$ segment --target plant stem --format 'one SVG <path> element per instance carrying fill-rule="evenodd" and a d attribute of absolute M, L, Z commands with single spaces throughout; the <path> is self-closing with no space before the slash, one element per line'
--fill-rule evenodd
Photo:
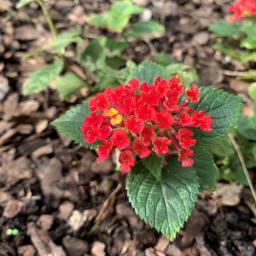
<path fill-rule="evenodd" d="M 229 135 L 228 135 L 231 142 L 237 153 L 239 159 L 241 163 L 242 167 L 243 170 L 245 175 L 250 189 L 254 200 L 256 204 L 256 193 L 254 189 L 254 187 L 247 168 L 246 165 L 245 161 L 240 148 L 238 144 L 234 138 L 230 133 Z"/>
<path fill-rule="evenodd" d="M 57 31 L 53 22 L 49 13 L 48 7 L 47 6 L 45 2 L 43 1 L 45 0 L 35 0 L 41 8 L 44 16 L 46 20 L 52 35 L 52 38 L 55 38 L 57 35 Z"/>

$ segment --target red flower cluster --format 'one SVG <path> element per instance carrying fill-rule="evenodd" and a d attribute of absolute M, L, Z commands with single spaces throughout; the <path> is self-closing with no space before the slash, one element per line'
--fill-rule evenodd
<path fill-rule="evenodd" d="M 131 168 L 135 163 L 136 154 L 139 158 L 147 158 L 153 150 L 158 156 L 165 155 L 172 152 L 177 152 L 179 161 L 181 161 L 183 167 L 190 167 L 193 163 L 193 152 L 191 148 L 197 143 L 193 137 L 194 133 L 190 128 L 197 128 L 206 132 L 211 131 L 211 126 L 212 120 L 210 116 L 205 115 L 204 111 L 195 111 L 189 104 L 198 102 L 200 94 L 197 87 L 191 86 L 188 90 L 184 91 L 184 87 L 180 84 L 178 78 L 174 77 L 168 80 L 163 80 L 158 76 L 152 85 L 148 86 L 145 82 L 140 84 L 138 80 L 130 80 L 127 85 L 121 85 L 115 88 L 109 88 L 89 100 L 89 107 L 91 114 L 85 118 L 81 130 L 85 142 L 89 144 L 98 142 L 97 152 L 98 156 L 97 160 L 100 161 L 108 158 L 110 153 L 117 148 L 121 151 L 119 161 L 121 165 L 120 170 L 123 172 L 129 172 Z"/>
<path fill-rule="evenodd" d="M 232 22 L 241 20 L 244 18 L 252 16 L 256 16 L 256 0 L 237 0 L 235 3 L 230 6 L 227 10 L 227 12 L 232 13 L 232 15 L 228 17 L 228 21 Z"/>

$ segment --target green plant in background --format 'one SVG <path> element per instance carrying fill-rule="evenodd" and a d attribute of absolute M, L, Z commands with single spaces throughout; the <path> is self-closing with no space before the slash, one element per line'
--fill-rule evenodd
<path fill-rule="evenodd" d="M 219 51 L 228 56 L 232 59 L 239 62 L 243 65 L 243 68 L 246 72 L 241 73 L 240 79 L 250 82 L 256 81 L 256 69 L 253 68 L 253 63 L 255 63 L 256 57 L 256 23 L 255 18 L 250 18 L 252 19 L 247 19 L 241 22 L 231 23 L 224 21 L 217 22 L 210 25 L 209 30 L 214 33 L 217 37 L 222 38 L 220 42 L 213 45 L 213 48 Z"/>
<path fill-rule="evenodd" d="M 127 75 L 136 68 L 136 64 L 130 60 L 126 60 L 123 56 L 124 51 L 129 48 L 129 40 L 147 40 L 164 35 L 164 27 L 155 21 L 129 23 L 131 16 L 142 12 L 144 9 L 135 5 L 129 0 L 119 1 L 114 2 L 109 11 L 102 14 L 85 17 L 88 23 L 101 28 L 106 28 L 116 33 L 116 39 L 110 39 L 106 37 L 97 38 L 90 41 L 85 49 L 81 50 L 81 45 L 85 39 L 81 36 L 81 32 L 78 28 L 58 33 L 50 16 L 46 2 L 43 0 L 20 0 L 15 7 L 21 8 L 35 1 L 41 8 L 51 32 L 52 37 L 49 44 L 36 52 L 36 54 L 28 54 L 30 57 L 39 54 L 46 54 L 50 57 L 51 61 L 47 64 L 31 73 L 25 81 L 23 87 L 23 93 L 26 95 L 39 92 L 47 88 L 49 85 L 57 90 L 61 99 L 67 100 L 82 88 L 89 88 L 91 91 L 100 90 L 110 86 L 116 86 L 126 80 Z M 154 56 L 154 61 L 167 66 L 172 74 L 178 73 L 184 82 L 190 82 L 198 80 L 195 70 L 185 65 L 173 62 L 166 54 L 161 53 Z M 72 47 L 74 50 L 74 57 L 67 56 L 66 49 Z M 77 73 L 77 67 L 81 72 Z"/>
<path fill-rule="evenodd" d="M 215 145 L 212 149 L 217 158 L 217 162 L 220 168 L 220 179 L 230 181 L 237 181 L 244 185 L 249 185 L 253 196 L 256 202 L 256 194 L 247 169 L 248 168 L 256 168 L 256 93 L 256 69 L 254 68 L 256 60 L 256 25 L 254 0 L 246 2 L 244 1 L 238 0 L 226 10 L 234 14 L 228 17 L 229 22 L 225 21 L 221 21 L 214 23 L 209 26 L 209 30 L 215 34 L 215 36 L 219 38 L 219 42 L 213 45 L 213 48 L 223 53 L 232 59 L 239 62 L 243 68 L 243 72 L 233 72 L 239 76 L 239 79 L 251 82 L 251 86 L 248 82 L 248 93 L 254 101 L 254 110 L 252 116 L 247 116 L 241 115 L 236 133 L 234 135 L 236 139 L 232 136 L 225 140 L 220 141 L 219 145 Z"/>

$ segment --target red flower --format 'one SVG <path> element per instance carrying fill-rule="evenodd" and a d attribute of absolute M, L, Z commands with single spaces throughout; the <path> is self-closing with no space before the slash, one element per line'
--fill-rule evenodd
<path fill-rule="evenodd" d="M 95 128 L 100 127 L 103 123 L 103 116 L 101 114 L 97 114 L 94 112 L 92 112 L 90 116 L 87 116 L 84 120 L 83 126 L 88 127 Z"/>
<path fill-rule="evenodd" d="M 156 133 L 155 135 L 154 128 L 150 125 L 148 125 L 144 127 L 141 133 L 141 137 L 143 142 L 145 146 L 149 146 L 151 144 L 151 140 L 152 142 L 156 137 Z"/>
<path fill-rule="evenodd" d="M 142 142 L 137 139 L 135 139 L 134 144 L 133 142 L 132 148 L 135 152 L 140 158 L 145 158 L 151 154 L 151 152 L 148 147 L 145 146 L 143 142 Z"/>
<path fill-rule="evenodd" d="M 186 92 L 186 96 L 188 100 L 192 102 L 197 103 L 199 100 L 200 93 L 197 87 L 193 86 L 191 86 Z"/>
<path fill-rule="evenodd" d="M 131 151 L 129 150 L 125 150 L 127 151 L 124 151 L 120 154 L 119 159 L 120 164 L 121 164 L 120 168 L 121 172 L 126 173 L 130 172 L 132 166 L 134 166 L 135 162 L 135 160 Z"/>
<path fill-rule="evenodd" d="M 141 83 L 135 79 L 130 80 L 126 85 L 121 85 L 115 88 L 109 88 L 89 100 L 89 107 L 92 113 L 86 117 L 81 127 L 81 132 L 85 142 L 89 144 L 98 143 L 97 152 L 98 156 L 97 161 L 109 158 L 110 153 L 116 149 L 121 151 L 119 159 L 121 165 L 120 170 L 123 172 L 129 172 L 131 168 L 135 163 L 135 157 L 144 158 L 148 157 L 153 151 L 159 156 L 167 154 L 170 150 L 170 145 L 172 144 L 171 150 L 176 150 L 178 157 L 184 167 L 192 166 L 193 162 L 193 151 L 191 148 L 197 143 L 191 128 L 202 130 L 206 132 L 211 131 L 212 121 L 211 117 L 206 115 L 204 111 L 197 111 L 192 108 L 199 101 L 200 95 L 199 91 L 195 86 L 189 87 L 186 93 L 177 76 L 167 80 L 157 77 L 153 84 L 149 85 L 145 82 Z M 187 105 L 191 102 L 193 102 L 192 106 Z"/>
<path fill-rule="evenodd" d="M 95 96 L 97 97 L 93 97 L 89 99 L 89 108 L 91 111 L 95 111 L 98 110 L 103 111 L 108 108 L 108 106 L 109 104 L 105 94 L 104 93 L 100 93 Z"/>
<path fill-rule="evenodd" d="M 137 113 L 138 118 L 144 121 L 150 121 L 154 119 L 156 114 L 156 112 L 155 108 L 146 104 L 142 103 L 141 103 L 136 110 L 136 115 Z"/>
<path fill-rule="evenodd" d="M 196 142 L 196 140 L 191 138 L 194 134 L 191 130 L 184 128 L 182 128 L 178 130 L 178 132 L 177 136 L 176 136 L 179 142 L 179 145 L 184 149 L 189 149 L 189 148 L 194 146 Z"/>
<path fill-rule="evenodd" d="M 142 131 L 144 125 L 143 121 L 139 119 L 132 115 L 130 117 L 129 115 L 127 122 L 126 120 L 125 126 L 127 129 L 131 131 L 131 133 L 135 134 Z"/>
<path fill-rule="evenodd" d="M 98 129 L 97 132 L 97 138 L 101 141 L 102 141 L 108 138 L 111 134 L 111 130 L 112 130 L 110 126 L 111 125 L 104 125 Z"/>
<path fill-rule="evenodd" d="M 193 165 L 193 159 L 191 158 L 194 154 L 192 150 L 188 149 L 184 150 L 181 150 L 179 153 L 179 155 L 178 160 L 182 162 L 182 167 L 186 168 L 188 167 L 192 167 Z"/>
<path fill-rule="evenodd" d="M 118 149 L 122 150 L 126 148 L 130 145 L 130 141 L 126 133 L 124 133 L 126 132 L 122 130 L 118 130 L 114 132 L 110 139 L 113 145 L 117 147 Z"/>
<path fill-rule="evenodd" d="M 110 152 L 112 148 L 112 146 L 111 142 L 107 141 L 104 141 L 103 144 L 98 146 L 97 151 L 98 156 L 97 161 L 98 162 L 100 162 L 105 159 L 108 159 Z"/>
<path fill-rule="evenodd" d="M 157 113 L 155 119 L 156 124 L 159 129 L 167 129 L 173 124 L 174 120 L 171 114 L 167 111 L 164 111 Z"/>
<path fill-rule="evenodd" d="M 169 149 L 168 147 L 171 143 L 171 142 L 168 138 L 164 137 L 160 137 L 156 139 L 153 142 L 154 148 L 153 146 L 153 151 L 159 156 L 163 154 L 164 154 L 168 153 Z"/>
<path fill-rule="evenodd" d="M 236 2 L 232 4 L 228 9 L 227 7 L 227 12 L 232 14 L 228 17 L 228 19 L 229 22 L 239 21 L 247 17 L 254 16 L 256 16 L 256 0 L 237 0 Z"/>
<path fill-rule="evenodd" d="M 201 111 L 197 112 L 193 112 L 192 115 L 192 119 L 194 123 L 194 127 L 197 127 L 204 131 L 209 132 L 211 131 L 212 119 L 210 116 L 205 116 L 205 111 Z"/>
<path fill-rule="evenodd" d="M 97 137 L 98 133 L 97 135 L 97 130 L 89 128 L 85 129 L 87 127 L 84 127 L 80 130 L 82 130 L 82 133 L 84 141 L 89 144 L 94 144 L 92 143 L 96 142 Z"/>

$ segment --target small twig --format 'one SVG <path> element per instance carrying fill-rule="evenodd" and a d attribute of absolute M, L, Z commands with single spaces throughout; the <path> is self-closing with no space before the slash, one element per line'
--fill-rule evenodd
<path fill-rule="evenodd" d="M 228 135 L 231 142 L 236 151 L 237 154 L 242 166 L 242 168 L 246 177 L 248 184 L 252 194 L 253 198 L 256 204 L 256 193 L 249 174 L 248 169 L 247 169 L 245 161 L 239 146 L 234 138 L 230 133 L 229 135 Z"/>
<path fill-rule="evenodd" d="M 120 191 L 122 187 L 121 184 L 118 184 L 117 186 L 107 198 L 104 202 L 96 218 L 95 219 L 95 223 L 91 229 L 90 228 L 89 234 L 90 234 L 94 233 L 97 229 L 99 225 L 106 216 L 108 213 L 107 209 L 111 208 L 113 206 L 116 196 L 116 194 Z"/>
<path fill-rule="evenodd" d="M 227 70 L 223 70 L 222 72 L 224 75 L 237 77 L 238 75 L 238 77 L 242 77 L 248 74 L 248 72 L 235 71 Z"/>
<path fill-rule="evenodd" d="M 43 1 L 45 0 L 35 0 L 41 8 L 43 12 L 43 14 L 46 20 L 52 35 L 52 38 L 55 38 L 57 35 L 57 31 L 53 22 L 49 13 L 48 7 L 47 6 L 45 2 Z"/>

